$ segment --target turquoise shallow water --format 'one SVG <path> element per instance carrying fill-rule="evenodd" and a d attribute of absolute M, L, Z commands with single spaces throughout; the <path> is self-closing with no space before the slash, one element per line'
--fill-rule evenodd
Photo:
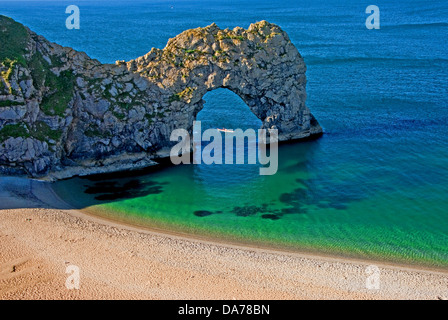
<path fill-rule="evenodd" d="M 259 176 L 258 165 L 233 165 L 164 167 L 156 171 L 139 172 L 135 175 L 119 175 L 72 179 L 54 184 L 55 190 L 70 203 L 112 219 L 195 234 L 340 255 L 443 267 L 448 267 L 448 92 L 448 4 L 444 1 L 413 1 L 376 1 L 381 10 L 381 30 L 366 30 L 364 10 L 371 2 L 357 1 L 225 1 L 132 2 L 81 2 L 81 31 L 65 30 L 65 5 L 61 2 L 0 2 L 0 13 L 11 16 L 53 41 L 84 51 L 103 62 L 134 58 L 148 52 L 153 46 L 163 48 L 168 39 L 186 29 L 216 23 L 221 27 L 247 26 L 252 22 L 264 19 L 278 24 L 286 31 L 303 56 L 308 67 L 307 104 L 325 129 L 325 135 L 317 141 L 283 145 L 279 149 L 279 170 L 274 176 Z M 206 127 L 257 128 L 259 122 L 237 96 L 225 89 L 207 93 L 205 109 L 197 116 Z"/>

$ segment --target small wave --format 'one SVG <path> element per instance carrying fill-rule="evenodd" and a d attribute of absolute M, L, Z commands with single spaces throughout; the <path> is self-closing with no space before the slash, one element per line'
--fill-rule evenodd
<path fill-rule="evenodd" d="M 381 28 L 388 29 L 406 29 L 428 27 L 426 28 L 441 27 L 448 27 L 448 23 L 446 22 L 436 22 L 432 23 L 423 23 L 407 24 L 387 25 L 381 26 Z"/>
<path fill-rule="evenodd" d="M 421 59 L 411 58 L 403 58 L 381 57 L 328 57 L 308 56 L 304 56 L 305 62 L 310 65 L 323 64 L 333 64 L 356 63 L 370 62 L 379 63 L 385 63 L 389 62 L 396 63 L 408 63 L 414 66 L 424 65 L 431 64 L 443 64 L 448 63 L 448 59 L 440 58 Z"/>
<path fill-rule="evenodd" d="M 432 133 L 438 132 L 437 128 L 442 128 L 442 130 L 446 130 L 447 117 L 443 117 L 439 119 L 427 118 L 429 119 L 396 119 L 392 118 L 388 119 L 383 119 L 377 122 L 361 121 L 356 126 L 346 127 L 343 129 L 325 129 L 325 136 L 337 137 L 341 137 L 345 138 L 354 136 L 370 138 L 374 136 L 377 137 L 380 135 L 394 136 L 401 132 L 409 133 L 418 131 L 428 133 L 428 137 Z"/>

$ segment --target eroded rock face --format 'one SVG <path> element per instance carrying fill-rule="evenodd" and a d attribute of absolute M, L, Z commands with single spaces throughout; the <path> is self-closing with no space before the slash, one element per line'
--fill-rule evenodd
<path fill-rule="evenodd" d="M 165 154 L 174 143 L 168 140 L 173 129 L 184 128 L 191 132 L 193 123 L 204 102 L 202 98 L 206 92 L 218 88 L 227 88 L 239 95 L 262 122 L 264 128 L 277 128 L 281 141 L 305 138 L 319 134 L 323 131 L 306 106 L 306 67 L 302 58 L 284 31 L 277 26 L 264 21 L 252 24 L 247 31 L 241 28 L 221 30 L 214 24 L 207 27 L 188 30 L 170 40 L 163 50 L 153 48 L 147 55 L 128 62 L 118 61 L 115 65 L 102 64 L 83 53 L 51 43 L 9 18 L 0 16 L 0 173 L 23 173 L 33 177 L 65 178 L 70 176 L 139 168 L 154 164 L 153 159 Z"/>

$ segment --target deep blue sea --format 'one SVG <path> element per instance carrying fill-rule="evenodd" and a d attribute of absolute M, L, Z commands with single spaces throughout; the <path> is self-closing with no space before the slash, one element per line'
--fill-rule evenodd
<path fill-rule="evenodd" d="M 304 249 L 350 255 L 448 266 L 448 4 L 447 0 L 333 1 L 306 0 L 302 1 L 110 1 L 0 1 L 0 14 L 10 16 L 51 41 L 82 51 L 104 63 L 133 59 L 145 54 L 153 47 L 163 48 L 169 39 L 187 29 L 206 26 L 214 22 L 221 28 L 247 27 L 253 22 L 264 20 L 278 24 L 287 32 L 307 64 L 307 104 L 326 132 L 318 141 L 280 146 L 279 172 L 273 177 L 260 177 L 252 167 L 173 167 L 140 177 L 140 182 L 151 181 L 147 194 L 96 205 L 109 212 L 110 217 L 128 221 L 130 216 L 141 224 L 148 223 L 200 233 L 213 232 L 220 235 L 269 243 L 273 242 Z M 217 127 L 255 127 L 260 123 L 239 98 L 229 90 L 221 89 L 208 93 L 204 99 L 208 102 L 197 118 Z M 81 193 L 99 181 L 77 178 L 59 184 L 57 190 L 68 197 L 75 189 Z M 70 4 L 78 5 L 81 13 L 81 30 L 65 29 L 65 7 Z M 376 4 L 380 10 L 380 30 L 368 30 L 365 25 L 367 5 Z M 79 195 L 70 200 L 79 201 Z M 118 179 L 112 183 L 125 183 Z"/>

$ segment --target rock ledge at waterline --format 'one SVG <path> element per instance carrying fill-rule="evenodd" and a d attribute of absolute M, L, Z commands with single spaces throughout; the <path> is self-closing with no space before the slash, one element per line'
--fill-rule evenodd
<path fill-rule="evenodd" d="M 216 88 L 227 88 L 241 97 L 262 123 L 262 128 L 278 128 L 280 141 L 302 139 L 321 134 L 322 129 L 306 106 L 306 67 L 303 59 L 284 31 L 276 25 L 263 21 L 252 24 L 247 30 L 239 27 L 222 30 L 214 24 L 206 27 L 188 30 L 171 39 L 163 50 L 154 48 L 145 55 L 129 62 L 119 61 L 115 64 L 102 64 L 83 53 L 50 42 L 9 18 L 0 15 L 0 174 L 25 175 L 35 178 L 61 179 L 73 176 L 143 168 L 155 164 L 154 159 L 164 156 L 173 144 L 169 139 L 173 129 L 182 128 L 190 131 L 197 114 L 203 107 L 205 93 Z"/>

